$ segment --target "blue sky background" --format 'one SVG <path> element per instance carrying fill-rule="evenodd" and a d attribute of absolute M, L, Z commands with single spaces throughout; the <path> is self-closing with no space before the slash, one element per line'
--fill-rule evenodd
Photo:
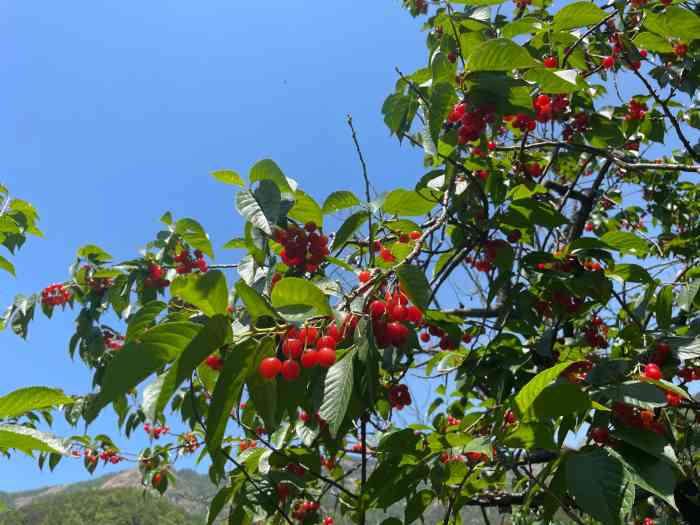
<path fill-rule="evenodd" d="M 421 155 L 389 137 L 379 109 L 396 81 L 395 65 L 410 73 L 422 65 L 425 55 L 419 24 L 400 8 L 399 0 L 374 2 L 370 7 L 347 2 L 241 2 L 230 0 L 151 2 L 49 2 L 0 0 L 0 180 L 16 196 L 31 201 L 40 212 L 44 239 L 31 239 L 14 260 L 18 278 L 0 275 L 0 305 L 7 305 L 16 293 L 28 293 L 65 278 L 78 246 L 95 242 L 119 259 L 130 257 L 159 230 L 159 217 L 166 211 L 200 220 L 218 248 L 240 232 L 241 222 L 234 210 L 232 190 L 207 176 L 212 169 L 233 168 L 244 174 L 255 161 L 269 156 L 318 200 L 337 188 L 362 191 L 360 171 L 345 120 L 346 113 L 352 112 L 376 189 L 413 185 L 421 173 Z M 0 393 L 30 384 L 55 386 L 77 394 L 90 391 L 91 376 L 83 364 L 67 359 L 67 344 L 76 314 L 68 310 L 49 321 L 38 314 L 26 343 L 8 331 L 0 333 L 3 369 Z M 65 459 L 53 473 L 40 473 L 33 460 L 16 455 L 10 460 L 0 459 L 0 490 L 18 490 L 88 478 L 81 461 Z M 102 417 L 89 433 L 115 432 L 112 416 Z M 217 251 L 217 262 L 234 261 L 235 253 Z M 141 432 L 128 449 L 136 451 L 145 441 Z M 57 424 L 56 433 L 70 432 L 64 425 Z M 98 473 L 123 467 L 99 467 Z"/>

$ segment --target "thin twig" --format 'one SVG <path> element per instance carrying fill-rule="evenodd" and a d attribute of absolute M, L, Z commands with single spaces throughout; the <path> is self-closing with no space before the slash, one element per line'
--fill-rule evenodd
<path fill-rule="evenodd" d="M 369 259 L 369 266 L 373 268 L 374 262 L 374 244 L 373 237 L 372 214 L 370 207 L 371 200 L 370 185 L 366 163 L 363 155 L 353 123 L 352 117 L 349 113 L 347 116 L 347 123 L 351 130 L 352 137 L 362 168 L 363 177 L 365 185 L 365 194 L 368 210 L 368 228 L 369 232 L 368 236 L 369 242 L 369 247 L 368 251 Z"/>

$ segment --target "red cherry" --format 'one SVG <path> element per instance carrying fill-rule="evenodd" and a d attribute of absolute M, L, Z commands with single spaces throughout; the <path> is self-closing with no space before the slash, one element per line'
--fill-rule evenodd
<path fill-rule="evenodd" d="M 409 330 L 406 326 L 399 322 L 394 321 L 389 323 L 388 322 L 386 329 L 388 338 L 394 346 L 400 346 L 404 344 L 408 336 Z"/>
<path fill-rule="evenodd" d="M 301 361 L 301 365 L 305 368 L 312 368 L 318 364 L 318 351 L 308 350 L 302 353 L 300 361 Z"/>
<path fill-rule="evenodd" d="M 334 364 L 336 360 L 336 353 L 334 349 L 326 347 L 327 348 L 321 348 L 317 353 L 317 360 L 319 365 L 323 368 L 328 368 Z"/>
<path fill-rule="evenodd" d="M 659 366 L 653 363 L 648 363 L 644 368 L 643 374 L 646 378 L 654 380 L 660 380 L 662 376 Z"/>
<path fill-rule="evenodd" d="M 558 64 L 558 62 L 557 57 L 551 56 L 549 56 L 544 58 L 543 63 L 545 67 L 550 68 L 556 68 Z"/>
<path fill-rule="evenodd" d="M 298 362 L 290 359 L 283 362 L 281 366 L 281 373 L 285 380 L 289 381 L 296 380 L 300 375 L 301 370 L 300 366 Z"/>
<path fill-rule="evenodd" d="M 457 58 L 457 54 L 454 52 L 450 52 L 447 57 L 449 61 L 453 63 L 456 62 Z"/>
<path fill-rule="evenodd" d="M 585 225 L 585 231 L 587 231 L 589 232 L 594 230 L 594 224 L 590 222 L 587 222 Z"/>
<path fill-rule="evenodd" d="M 406 308 L 407 316 L 406 316 L 408 321 L 414 324 L 419 324 L 422 320 L 422 312 L 415 306 L 412 305 Z"/>
<path fill-rule="evenodd" d="M 650 517 L 645 517 L 643 521 L 643 525 L 655 525 L 655 521 Z"/>
<path fill-rule="evenodd" d="M 414 240 L 418 240 L 421 236 L 421 232 L 416 230 L 412 231 L 409 234 L 410 239 Z"/>
<path fill-rule="evenodd" d="M 603 427 L 592 427 L 589 433 L 591 437 L 596 443 L 603 444 L 607 442 L 609 438 L 609 432 L 607 428 Z"/>
<path fill-rule="evenodd" d="M 302 340 L 298 338 L 288 338 L 283 341 L 282 348 L 282 352 L 286 357 L 290 357 L 294 359 L 298 359 L 302 352 L 304 346 Z"/>
<path fill-rule="evenodd" d="M 511 410 L 508 410 L 505 415 L 505 419 L 507 424 L 513 424 L 517 421 L 517 417 L 515 413 Z"/>
<path fill-rule="evenodd" d="M 685 56 L 688 50 L 688 46 L 684 43 L 679 43 L 677 44 L 676 44 L 673 51 L 676 56 L 681 57 Z"/>
<path fill-rule="evenodd" d="M 329 516 L 325 516 L 323 520 L 323 525 L 332 525 L 335 523 L 333 518 Z"/>
<path fill-rule="evenodd" d="M 312 221 L 305 224 L 304 227 L 307 232 L 312 233 L 316 231 L 317 229 L 317 225 Z"/>
<path fill-rule="evenodd" d="M 314 327 L 311 326 L 302 328 L 299 332 L 299 338 L 308 346 L 313 345 L 318 337 L 318 330 Z"/>
<path fill-rule="evenodd" d="M 668 354 L 670 351 L 670 346 L 665 342 L 661 341 L 656 343 L 656 350 L 661 353 L 664 354 Z"/>
<path fill-rule="evenodd" d="M 640 52 L 639 53 L 640 57 L 645 58 L 647 58 L 648 54 L 648 51 L 643 49 L 638 51 Z"/>
<path fill-rule="evenodd" d="M 402 321 L 406 320 L 407 316 L 407 308 L 399 304 L 392 307 L 389 312 L 389 316 L 391 320 L 398 321 Z"/>
<path fill-rule="evenodd" d="M 386 313 L 387 308 L 386 303 L 380 300 L 375 300 L 369 304 L 369 312 L 372 318 L 378 318 L 382 316 Z"/>
<path fill-rule="evenodd" d="M 164 272 L 161 266 L 155 264 L 153 264 L 148 267 L 149 275 L 154 281 L 158 281 L 159 280 L 163 277 L 164 273 Z"/>
<path fill-rule="evenodd" d="M 322 348 L 327 347 L 334 349 L 335 349 L 336 344 L 336 340 L 332 337 L 331 337 L 327 335 L 326 336 L 320 337 L 317 341 L 316 345 L 318 349 Z"/>
<path fill-rule="evenodd" d="M 604 69 L 610 69 L 614 66 L 615 62 L 615 60 L 614 56 L 608 56 L 603 59 L 602 64 L 602 65 Z"/>
<path fill-rule="evenodd" d="M 679 395 L 672 392 L 666 392 L 666 399 L 669 406 L 673 406 L 674 407 L 679 406 L 681 403 L 681 398 Z"/>
<path fill-rule="evenodd" d="M 422 332 L 420 335 L 420 339 L 421 341 L 426 343 L 429 342 L 431 337 L 429 333 L 427 332 Z"/>
<path fill-rule="evenodd" d="M 218 371 L 222 369 L 224 365 L 224 363 L 221 357 L 215 355 L 211 355 L 207 357 L 205 362 L 207 366 L 213 370 Z"/>
<path fill-rule="evenodd" d="M 358 279 L 360 282 L 365 283 L 370 280 L 371 276 L 370 272 L 366 270 L 365 270 L 358 272 Z"/>
<path fill-rule="evenodd" d="M 513 243 L 517 242 L 521 239 L 522 235 L 522 233 L 518 230 L 514 230 L 510 232 L 509 233 L 507 238 L 509 242 Z"/>
<path fill-rule="evenodd" d="M 262 376 L 266 379 L 271 379 L 275 377 L 282 369 L 282 363 L 278 358 L 274 357 L 270 357 L 262 360 L 259 366 L 259 371 Z"/>

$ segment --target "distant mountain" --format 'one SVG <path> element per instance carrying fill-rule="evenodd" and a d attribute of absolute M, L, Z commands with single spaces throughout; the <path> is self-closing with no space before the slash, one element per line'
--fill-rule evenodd
<path fill-rule="evenodd" d="M 176 484 L 171 486 L 164 497 L 151 490 L 144 490 L 138 470 L 126 470 L 118 473 L 106 475 L 87 481 L 70 484 L 53 486 L 35 490 L 10 493 L 6 492 L 0 493 L 0 499 L 8 509 L 0 514 L 0 525 L 197 525 L 203 525 L 208 503 L 216 490 L 207 477 L 190 470 L 180 470 L 175 473 Z"/>

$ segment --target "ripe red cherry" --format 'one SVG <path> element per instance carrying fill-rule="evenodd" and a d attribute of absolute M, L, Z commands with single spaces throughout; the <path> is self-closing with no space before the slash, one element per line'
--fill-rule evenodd
<path fill-rule="evenodd" d="M 325 516 L 323 520 L 323 525 L 332 525 L 335 523 L 333 518 L 329 516 Z"/>
<path fill-rule="evenodd" d="M 408 321 L 414 324 L 417 324 L 421 322 L 423 317 L 421 311 L 415 306 L 412 305 L 406 308 L 407 315 L 406 317 Z"/>
<path fill-rule="evenodd" d="M 551 56 L 549 56 L 544 58 L 543 63 L 545 67 L 550 68 L 556 68 L 558 64 L 558 62 L 557 57 Z"/>
<path fill-rule="evenodd" d="M 382 316 L 386 313 L 386 303 L 380 300 L 375 300 L 369 304 L 369 311 L 370 315 L 374 318 L 378 318 Z"/>
<path fill-rule="evenodd" d="M 610 69 L 614 66 L 615 62 L 615 60 L 614 56 L 608 56 L 603 59 L 602 64 L 602 65 L 604 69 Z"/>
<path fill-rule="evenodd" d="M 401 323 L 396 321 L 388 323 L 386 329 L 388 337 L 393 345 L 397 346 L 401 346 L 405 343 L 408 336 L 409 331 L 407 327 Z"/>
<path fill-rule="evenodd" d="M 668 354 L 670 351 L 670 346 L 665 342 L 661 341 L 656 343 L 656 350 L 661 353 L 664 354 Z"/>
<path fill-rule="evenodd" d="M 454 52 L 450 52 L 447 57 L 449 61 L 453 63 L 456 62 L 457 58 L 457 54 Z"/>
<path fill-rule="evenodd" d="M 508 410 L 505 415 L 505 419 L 507 424 L 513 424 L 517 421 L 517 417 L 515 413 L 511 410 Z"/>
<path fill-rule="evenodd" d="M 211 355 L 207 357 L 205 362 L 208 367 L 215 371 L 219 371 L 224 368 L 224 363 L 220 356 L 215 355 Z"/>
<path fill-rule="evenodd" d="M 328 368 L 334 364 L 336 360 L 336 353 L 334 349 L 326 347 L 327 348 L 321 348 L 317 353 L 317 360 L 319 365 L 323 368 Z"/>
<path fill-rule="evenodd" d="M 306 327 L 302 328 L 299 332 L 299 338 L 308 346 L 313 345 L 318 337 L 318 331 L 315 327 Z"/>
<path fill-rule="evenodd" d="M 335 349 L 336 344 L 336 340 L 332 337 L 331 337 L 327 335 L 326 336 L 320 337 L 317 341 L 316 345 L 318 349 L 320 349 L 326 347 L 330 348 Z"/>
<path fill-rule="evenodd" d="M 312 233 L 316 231 L 317 227 L 317 225 L 312 221 L 307 223 L 306 223 L 304 227 L 307 232 Z"/>
<path fill-rule="evenodd" d="M 262 376 L 266 379 L 271 379 L 275 377 L 282 369 L 282 363 L 278 358 L 274 357 L 270 357 L 262 360 L 259 366 L 259 371 Z"/>
<path fill-rule="evenodd" d="M 648 54 L 647 50 L 641 49 L 643 50 L 639 50 L 639 53 L 640 57 L 645 58 L 647 58 Z"/>
<path fill-rule="evenodd" d="M 427 332 L 422 332 L 420 335 L 420 339 L 421 341 L 426 343 L 430 341 L 430 334 Z"/>
<path fill-rule="evenodd" d="M 416 230 L 412 231 L 409 234 L 410 239 L 414 240 L 418 240 L 421 236 L 421 232 Z"/>
<path fill-rule="evenodd" d="M 643 373 L 646 378 L 654 380 L 660 380 L 662 376 L 659 366 L 653 363 L 648 363 L 650 364 L 645 365 Z"/>
<path fill-rule="evenodd" d="M 318 364 L 318 351 L 308 350 L 301 355 L 301 365 L 305 368 L 312 368 Z"/>
<path fill-rule="evenodd" d="M 645 517 L 643 521 L 643 525 L 655 525 L 655 521 L 650 517 Z"/>
<path fill-rule="evenodd" d="M 282 351 L 285 356 L 290 357 L 294 359 L 298 359 L 302 352 L 304 346 L 302 340 L 298 338 L 288 338 L 283 341 L 282 347 Z"/>
<path fill-rule="evenodd" d="M 289 381 L 296 380 L 300 375 L 301 370 L 300 366 L 298 362 L 290 359 L 283 362 L 281 366 L 281 373 L 285 380 Z"/>
<path fill-rule="evenodd" d="M 666 392 L 666 399 L 669 406 L 673 406 L 674 407 L 679 406 L 681 403 L 681 398 L 679 395 L 672 392 Z"/>
<path fill-rule="evenodd" d="M 402 321 L 406 320 L 408 313 L 406 307 L 399 304 L 392 307 L 389 312 L 389 316 L 392 320 L 397 321 Z"/>
<path fill-rule="evenodd" d="M 585 231 L 587 231 L 589 232 L 594 230 L 594 224 L 590 222 L 587 222 L 585 225 Z"/>
<path fill-rule="evenodd" d="M 607 442 L 609 438 L 609 432 L 607 428 L 603 427 L 593 427 L 590 431 L 590 435 L 594 442 L 601 444 L 603 444 Z"/>
<path fill-rule="evenodd" d="M 370 272 L 366 270 L 365 270 L 358 272 L 358 279 L 360 282 L 365 283 L 370 280 L 371 276 Z"/>

